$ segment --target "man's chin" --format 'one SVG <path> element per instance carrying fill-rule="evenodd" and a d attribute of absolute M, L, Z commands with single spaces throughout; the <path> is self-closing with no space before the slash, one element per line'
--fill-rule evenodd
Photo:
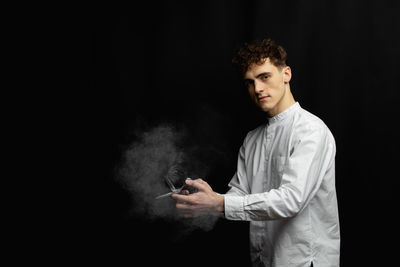
<path fill-rule="evenodd" d="M 258 107 L 261 111 L 265 112 L 269 112 L 271 109 L 272 108 L 268 106 L 270 105 L 264 105 L 266 104 L 262 105 L 258 105 Z"/>

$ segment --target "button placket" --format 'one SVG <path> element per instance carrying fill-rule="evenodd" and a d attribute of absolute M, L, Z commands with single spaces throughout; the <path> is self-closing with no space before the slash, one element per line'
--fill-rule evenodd
<path fill-rule="evenodd" d="M 265 140 L 265 146 L 264 163 L 265 167 L 264 167 L 267 172 L 269 164 L 270 159 L 269 155 L 270 149 L 272 146 L 271 144 L 273 135 L 273 132 L 270 128 L 269 131 L 266 132 Z M 268 188 L 268 182 L 264 176 L 263 185 L 263 189 L 265 192 Z"/>

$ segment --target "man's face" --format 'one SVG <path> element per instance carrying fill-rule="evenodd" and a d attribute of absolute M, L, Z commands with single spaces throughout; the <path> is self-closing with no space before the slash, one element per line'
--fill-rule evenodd
<path fill-rule="evenodd" d="M 260 109 L 272 116 L 280 113 L 285 109 L 291 95 L 290 90 L 289 83 L 291 76 L 291 72 L 290 67 L 286 66 L 281 68 L 277 67 L 270 62 L 268 57 L 262 65 L 252 64 L 244 75 L 244 81 L 251 98 Z"/>

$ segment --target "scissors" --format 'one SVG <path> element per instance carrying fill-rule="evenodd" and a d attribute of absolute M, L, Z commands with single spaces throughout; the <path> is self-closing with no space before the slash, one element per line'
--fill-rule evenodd
<path fill-rule="evenodd" d="M 189 190 L 189 187 L 184 184 L 183 186 L 179 188 L 175 188 L 175 187 L 171 181 L 167 176 L 165 179 L 165 180 L 169 187 L 171 191 L 171 192 L 161 195 L 158 196 L 154 199 L 159 199 L 171 196 L 171 195 L 176 193 L 179 194 L 184 190 Z M 186 178 L 186 180 L 191 180 L 191 178 Z"/>

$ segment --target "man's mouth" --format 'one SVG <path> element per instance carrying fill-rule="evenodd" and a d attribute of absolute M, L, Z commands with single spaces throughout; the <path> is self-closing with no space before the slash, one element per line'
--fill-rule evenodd
<path fill-rule="evenodd" d="M 258 97 L 258 101 L 261 102 L 265 101 L 271 96 L 268 95 L 266 96 L 264 96 Z"/>

